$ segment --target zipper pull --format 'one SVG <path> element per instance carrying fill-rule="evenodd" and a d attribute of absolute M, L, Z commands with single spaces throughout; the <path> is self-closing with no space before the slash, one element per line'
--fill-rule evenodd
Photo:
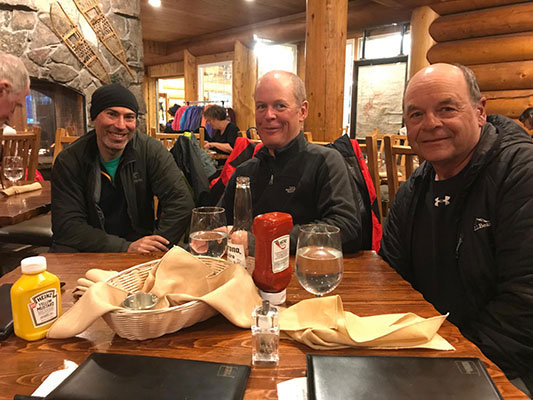
<path fill-rule="evenodd" d="M 269 180 L 269 185 L 272 185 L 274 180 L 274 176 L 275 175 L 271 174 L 270 181 Z"/>
<path fill-rule="evenodd" d="M 460 246 L 462 245 L 463 241 L 463 234 L 461 233 L 458 240 L 455 251 L 455 256 L 457 260 L 459 258 L 459 254 Z"/>

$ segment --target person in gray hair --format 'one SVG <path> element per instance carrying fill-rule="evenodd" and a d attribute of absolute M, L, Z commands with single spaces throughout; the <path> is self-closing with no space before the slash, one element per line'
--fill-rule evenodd
<path fill-rule="evenodd" d="M 12 55 L 4 53 L 0 53 L 0 128 L 3 128 L 18 106 L 22 106 L 26 97 L 29 93 L 30 81 L 28 73 L 22 61 L 18 58 Z"/>

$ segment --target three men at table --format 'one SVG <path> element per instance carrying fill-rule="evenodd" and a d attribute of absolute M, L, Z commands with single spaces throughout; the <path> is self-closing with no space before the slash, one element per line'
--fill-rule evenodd
<path fill-rule="evenodd" d="M 499 115 L 486 115 L 484 101 L 472 71 L 464 67 L 445 64 L 435 64 L 417 73 L 409 82 L 404 97 L 404 115 L 409 143 L 418 155 L 427 160 L 400 188 L 391 208 L 382 242 L 381 255 L 442 313 L 450 313 L 449 319 L 512 379 L 521 378 L 529 389 L 533 389 L 533 245 L 533 141 L 525 131 L 511 120 Z"/>
<path fill-rule="evenodd" d="M 221 203 L 226 210 L 229 224 L 233 219 L 233 208 L 236 176 L 249 176 L 252 195 L 252 212 L 254 216 L 267 212 L 278 211 L 290 213 L 293 217 L 294 227 L 291 233 L 291 251 L 295 251 L 299 224 L 314 223 L 324 223 L 334 225 L 341 229 L 341 237 L 344 251 L 351 252 L 361 250 L 362 231 L 359 207 L 356 202 L 356 196 L 350 182 L 347 168 L 340 152 L 307 142 L 301 129 L 302 124 L 308 113 L 308 103 L 306 99 L 305 86 L 299 77 L 291 73 L 283 71 L 270 71 L 258 80 L 255 91 L 255 110 L 256 126 L 263 145 L 253 158 L 242 164 L 236 169 L 228 183 Z"/>
<path fill-rule="evenodd" d="M 180 239 L 187 228 L 194 203 L 181 173 L 169 152 L 156 140 L 136 130 L 138 104 L 134 95 L 126 88 L 117 83 L 97 88 L 92 97 L 90 113 L 95 129 L 82 137 L 62 151 L 56 159 L 52 173 L 52 216 L 53 242 L 52 251 L 117 252 L 129 251 L 134 252 L 165 251 Z M 158 221 L 154 220 L 154 194 L 158 199 Z"/>

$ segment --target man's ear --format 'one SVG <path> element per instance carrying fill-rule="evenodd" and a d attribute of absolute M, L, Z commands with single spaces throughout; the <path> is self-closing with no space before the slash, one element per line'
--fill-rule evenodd
<path fill-rule="evenodd" d="M 299 114 L 300 112 L 300 122 L 303 122 L 306 118 L 308 115 L 308 105 L 309 105 L 308 101 L 304 101 L 300 107 Z"/>
<path fill-rule="evenodd" d="M 1 79 L 0 82 L 0 97 L 6 96 L 9 92 L 11 88 L 11 86 L 10 82 L 4 79 Z"/>
<path fill-rule="evenodd" d="M 486 108 L 485 110 L 486 102 L 486 98 L 482 97 L 476 107 L 476 108 L 478 112 L 478 123 L 479 127 L 483 127 L 486 123 L 487 117 Z"/>

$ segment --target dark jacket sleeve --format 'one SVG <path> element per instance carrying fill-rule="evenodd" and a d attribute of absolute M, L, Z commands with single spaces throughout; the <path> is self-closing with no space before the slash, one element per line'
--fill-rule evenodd
<path fill-rule="evenodd" d="M 108 234 L 102 229 L 89 225 L 90 212 L 85 195 L 85 187 L 88 177 L 84 175 L 81 163 L 70 154 L 62 151 L 55 161 L 52 172 L 52 226 L 54 243 L 72 248 L 82 252 L 126 252 L 130 243 L 124 239 L 114 235 Z"/>
<path fill-rule="evenodd" d="M 182 173 L 176 164 L 171 154 L 155 140 L 148 141 L 147 161 L 148 177 L 154 195 L 158 197 L 158 224 L 153 234 L 161 235 L 172 243 L 177 243 L 183 234 L 187 231 L 189 224 L 194 202 L 186 184 Z"/>
<path fill-rule="evenodd" d="M 362 244 L 362 228 L 360 212 L 354 192 L 354 186 L 350 180 L 347 167 L 342 156 L 338 151 L 331 149 L 323 149 L 328 151 L 324 153 L 324 163 L 319 169 L 316 177 L 319 190 L 316 205 L 320 215 L 320 219 L 311 223 L 323 223 L 337 226 L 340 230 L 343 251 L 348 253 L 360 251 Z M 296 246 L 298 234 L 298 227 L 296 224 L 291 233 L 291 247 Z"/>
<path fill-rule="evenodd" d="M 531 391 L 533 391 L 533 157 L 533 145 L 529 144 L 504 158 L 509 161 L 507 170 L 503 165 L 498 164 L 497 168 L 502 172 L 501 186 L 496 188 L 496 214 L 493 220 L 495 266 L 492 278 L 495 294 L 487 303 L 477 319 L 473 321 L 466 333 L 484 352 L 492 360 L 501 360 L 502 369 L 510 368 L 516 370 Z"/>

